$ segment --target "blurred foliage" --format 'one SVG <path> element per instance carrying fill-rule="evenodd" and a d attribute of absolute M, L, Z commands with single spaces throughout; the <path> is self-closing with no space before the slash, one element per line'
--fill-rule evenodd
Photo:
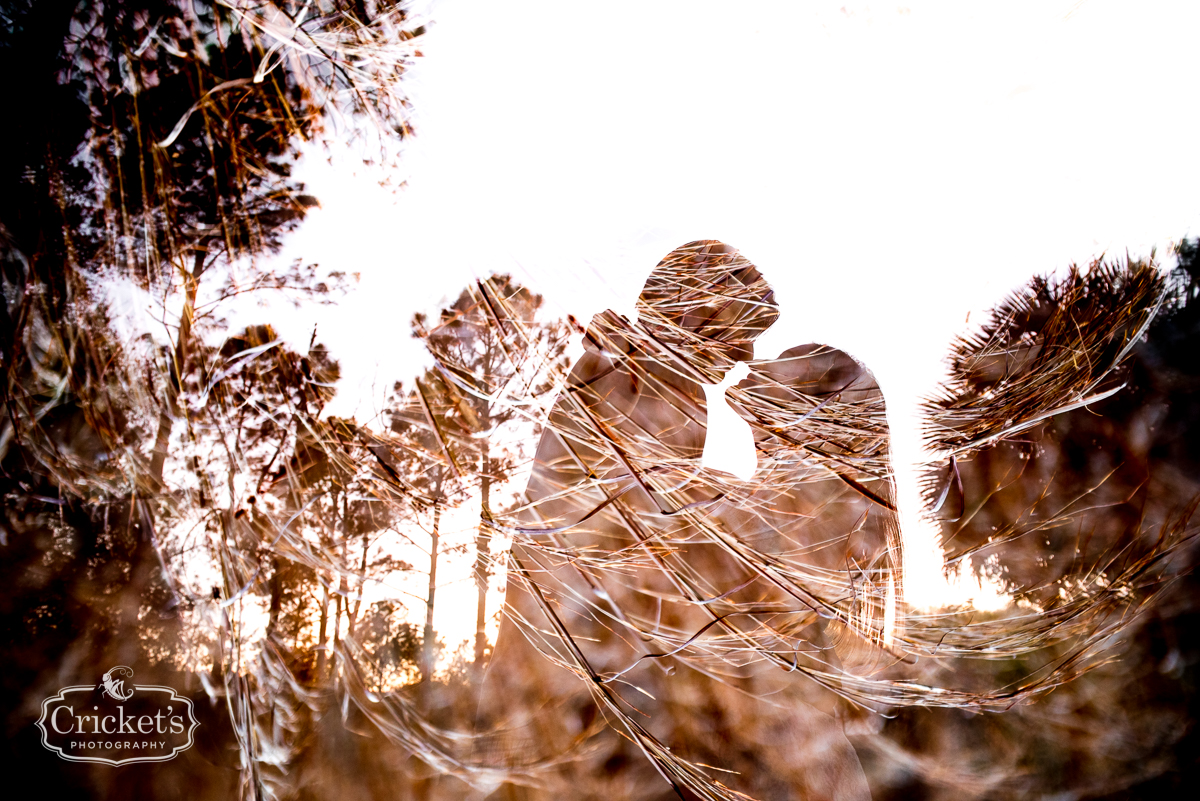
<path fill-rule="evenodd" d="M 728 397 L 755 435 L 760 471 L 747 483 L 702 467 L 706 383 L 722 376 L 776 316 L 769 284 L 737 251 L 713 241 L 684 246 L 652 273 L 634 322 L 606 312 L 584 333 L 585 356 L 566 371 L 567 323 L 546 319 L 540 295 L 503 274 L 477 281 L 437 314 L 412 321 L 433 363 L 368 424 L 325 414 L 341 369 L 315 336 L 304 350 L 284 342 L 268 322 L 229 331 L 212 309 L 239 292 L 275 290 L 324 303 L 343 276 L 300 263 L 278 270 L 270 258 L 316 202 L 290 174 L 300 143 L 331 131 L 377 131 L 380 145 L 410 134 L 402 79 L 423 30 L 399 3 L 367 0 L 72 3 L 18 0 L 0 6 L 0 65 L 10 77 L 10 124 L 0 130 L 0 334 L 5 414 L 0 424 L 0 636 L 8 659 L 2 680 L 3 761 L 56 797 L 451 798 L 744 798 L 1099 798 L 1180 795 L 1195 781 L 1197 616 L 1192 517 L 1197 504 L 1198 241 L 1181 242 L 1173 274 L 1148 261 L 1100 262 L 1032 283 L 950 351 L 951 378 L 929 401 L 928 507 L 939 516 L 948 565 L 998 576 L 1016 600 L 1003 611 L 913 609 L 906 603 L 883 396 L 867 368 L 828 346 L 807 345 L 758 363 Z M 133 666 L 136 683 L 168 684 L 194 700 L 201 721 L 196 745 L 171 762 L 122 769 L 62 762 L 41 747 L 33 724 L 41 699 L 117 664 Z M 477 638 L 451 654 L 434 627 L 440 555 L 474 554 Z M 487 589 L 507 537 L 514 541 L 501 635 L 489 655 Z M 445 514 L 479 510 L 473 541 L 446 541 Z M 129 321 L 121 297 L 161 310 L 154 327 Z"/>

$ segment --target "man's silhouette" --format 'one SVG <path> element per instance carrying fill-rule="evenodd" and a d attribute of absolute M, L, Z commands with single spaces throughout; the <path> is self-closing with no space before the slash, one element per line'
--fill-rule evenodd
<path fill-rule="evenodd" d="M 549 699 L 579 696 L 580 684 L 570 671 L 579 669 L 558 635 L 542 636 L 556 627 L 547 612 L 564 617 L 575 641 L 586 644 L 585 660 L 606 669 L 646 653 L 630 629 L 607 632 L 621 617 L 620 589 L 584 567 L 590 555 L 625 552 L 638 582 L 657 569 L 652 542 L 658 530 L 688 505 L 716 500 L 710 486 L 690 486 L 686 478 L 700 470 L 707 416 L 703 383 L 717 383 L 736 362 L 750 358 L 754 339 L 773 323 L 779 313 L 770 287 L 752 263 L 732 247 L 716 241 L 696 241 L 671 251 L 652 271 L 638 301 L 635 323 L 609 311 L 596 315 L 584 338 L 585 354 L 577 361 L 547 421 L 526 492 L 527 505 L 516 515 L 524 525 L 513 546 L 504 616 L 480 706 L 488 718 L 541 708 Z M 571 670 L 557 669 L 539 654 L 528 638 Z M 578 723 L 563 728 L 578 731 Z"/>
<path fill-rule="evenodd" d="M 699 241 L 678 248 L 661 261 L 649 277 L 637 304 L 638 317 L 634 324 L 610 311 L 596 316 L 584 339 L 585 348 L 552 412 L 539 446 L 526 492 L 530 536 L 541 539 L 538 543 L 585 554 L 590 547 L 612 551 L 631 544 L 639 518 L 669 516 L 688 504 L 712 496 L 706 489 L 679 485 L 678 477 L 697 470 L 703 452 L 707 418 L 703 383 L 717 383 L 737 361 L 751 358 L 753 342 L 778 316 L 771 289 L 753 265 L 731 247 L 715 241 Z M 525 551 L 518 541 L 513 552 L 519 559 Z"/>

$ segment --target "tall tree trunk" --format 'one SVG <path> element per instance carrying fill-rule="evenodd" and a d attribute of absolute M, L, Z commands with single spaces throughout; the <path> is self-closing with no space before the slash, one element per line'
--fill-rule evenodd
<path fill-rule="evenodd" d="M 349 613 L 348 592 L 348 583 L 346 575 L 342 572 L 335 602 L 335 611 L 333 633 L 333 648 L 335 655 L 340 642 L 340 622 L 343 608 Z M 343 486 L 341 494 L 342 504 L 341 526 L 338 530 L 341 536 L 341 564 L 345 565 L 347 558 L 347 544 L 350 527 L 348 505 L 348 488 Z M 332 682 L 336 677 L 339 663 L 335 659 L 330 665 L 330 678 Z"/>
<path fill-rule="evenodd" d="M 322 597 L 318 639 L 316 675 L 316 680 L 319 681 L 324 677 L 327 660 L 326 648 L 329 599 L 328 586 L 322 581 Z"/>
<path fill-rule="evenodd" d="M 316 681 L 321 683 L 326 677 L 326 668 L 329 661 L 327 652 L 330 592 L 328 583 L 322 579 L 322 599 L 318 641 L 318 654 L 316 674 Z M 332 510 L 333 522 L 332 529 L 335 533 L 338 529 L 337 519 L 338 509 L 338 499 L 335 486 L 333 490 Z M 327 545 L 322 537 L 322 546 Z"/>
<path fill-rule="evenodd" d="M 336 654 L 340 641 L 340 619 L 342 612 L 343 600 L 343 596 L 340 590 L 335 598 L 335 611 L 333 623 L 333 642 L 332 651 Z M 338 665 L 338 661 L 334 658 L 330 663 L 329 678 L 332 682 L 336 678 Z M 342 583 L 344 587 L 345 581 L 343 576 Z"/>
<path fill-rule="evenodd" d="M 354 636 L 356 622 L 361 609 L 366 579 L 366 572 L 368 560 L 368 549 L 369 545 L 368 534 L 365 530 L 362 535 L 362 547 L 363 551 L 360 565 L 359 580 L 356 590 L 355 602 L 348 618 L 348 632 L 349 636 Z"/>
<path fill-rule="evenodd" d="M 427 696 L 431 684 L 434 665 L 434 647 L 435 643 L 434 620 L 437 563 L 439 554 L 439 532 L 441 512 L 442 468 L 438 467 L 434 496 L 434 513 L 432 529 L 426 618 L 423 635 L 421 669 L 422 695 Z"/>
<path fill-rule="evenodd" d="M 481 511 L 476 543 L 475 579 L 477 586 L 477 613 L 474 652 L 473 671 L 478 678 L 484 664 L 487 642 L 486 630 L 487 616 L 487 597 L 489 582 L 488 558 L 490 549 L 491 527 L 490 494 L 491 482 L 490 433 L 482 439 L 481 478 Z M 485 411 L 483 418 L 484 431 L 490 431 L 491 422 L 489 414 Z"/>
<path fill-rule="evenodd" d="M 175 418 L 180 410 L 178 401 L 190 349 L 199 277 L 204 270 L 205 249 L 199 249 L 196 253 L 193 268 L 190 273 L 184 270 L 185 290 L 185 299 L 180 319 L 180 324 L 170 366 L 165 401 L 161 413 L 150 465 L 150 474 L 154 486 L 161 487 L 171 431 Z"/>

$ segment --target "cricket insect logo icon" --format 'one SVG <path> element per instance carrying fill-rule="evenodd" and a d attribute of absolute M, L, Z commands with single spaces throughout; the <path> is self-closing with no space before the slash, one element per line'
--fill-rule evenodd
<path fill-rule="evenodd" d="M 131 668 L 124 666 L 118 666 L 111 669 L 102 676 L 101 683 L 105 693 L 116 701 L 127 701 L 135 692 L 131 689 L 124 692 L 124 680 L 114 678 L 115 674 L 132 679 L 133 673 Z"/>

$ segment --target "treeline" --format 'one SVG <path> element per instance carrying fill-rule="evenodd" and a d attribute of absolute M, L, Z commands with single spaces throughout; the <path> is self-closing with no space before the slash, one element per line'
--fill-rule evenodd
<path fill-rule="evenodd" d="M 509 482 L 523 467 L 542 396 L 551 392 L 565 342 L 563 325 L 542 319 L 541 297 L 500 275 L 469 286 L 442 314 L 412 321 L 437 366 L 396 390 L 371 426 L 323 414 L 340 374 L 336 358 L 314 339 L 303 351 L 281 341 L 269 323 L 227 331 L 210 301 L 246 292 L 279 292 L 313 303 L 326 302 L 343 277 L 300 262 L 281 272 L 268 266 L 281 241 L 317 203 L 290 175 L 300 141 L 320 136 L 332 114 L 385 137 L 409 135 L 402 77 L 423 31 L 398 2 L 150 2 L 96 3 L 17 2 L 0 9 L 0 63 L 20 80 L 9 106 L 23 122 L 0 130 L 0 328 L 5 412 L 0 435 L 3 571 L 0 630 L 10 668 L 4 676 L 7 764 L 35 765 L 89 796 L 152 794 L 164 777 L 191 783 L 195 795 L 277 796 L 292 762 L 317 739 L 353 737 L 317 724 L 339 688 L 360 688 L 359 703 L 390 691 L 417 705 L 417 685 L 433 685 L 440 637 L 434 627 L 438 562 L 449 548 L 472 555 L 478 574 L 476 636 L 458 679 L 487 658 L 486 627 L 498 611 L 487 592 L 493 559 L 491 507 L 512 502 Z M 203 716 L 197 748 L 170 766 L 149 766 L 121 788 L 93 767 L 48 764 L 28 714 L 59 685 L 87 682 L 115 664 L 132 666 L 136 683 L 172 685 L 195 698 Z M 446 543 L 438 524 L 447 508 L 471 507 L 477 520 L 469 541 Z M 121 294 L 162 314 L 157 327 L 136 330 L 115 306 Z M 406 595 L 415 575 L 425 591 Z"/>

